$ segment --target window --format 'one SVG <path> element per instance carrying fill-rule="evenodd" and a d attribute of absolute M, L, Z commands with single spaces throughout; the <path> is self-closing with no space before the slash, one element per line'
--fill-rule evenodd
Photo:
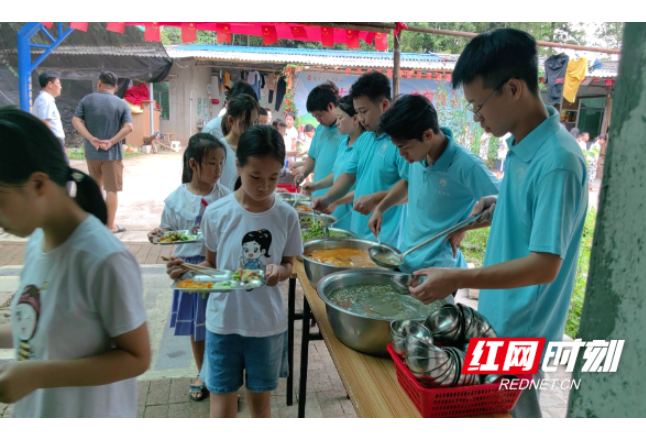
<path fill-rule="evenodd" d="M 161 82 L 153 84 L 153 93 L 155 101 L 160 105 L 162 110 L 160 118 L 164 120 L 169 120 L 169 91 L 168 82 Z"/>

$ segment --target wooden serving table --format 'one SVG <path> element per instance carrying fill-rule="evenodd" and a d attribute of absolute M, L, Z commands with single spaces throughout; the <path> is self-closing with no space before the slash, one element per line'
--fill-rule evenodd
<path fill-rule="evenodd" d="M 413 418 L 421 417 L 418 411 L 397 381 L 395 366 L 390 358 L 380 358 L 360 353 L 347 347 L 336 338 L 327 319 L 325 303 L 320 299 L 316 291 L 310 284 L 301 261 L 295 261 L 294 272 L 291 279 L 288 306 L 289 329 L 288 336 L 290 368 L 290 379 L 288 383 L 287 405 L 291 405 L 293 386 L 293 325 L 294 319 L 303 319 L 303 329 L 302 336 L 298 417 L 304 417 L 306 397 L 308 351 L 309 341 L 322 338 L 325 342 L 358 417 L 391 418 L 398 417 Z M 304 294 L 304 308 L 302 314 L 296 315 L 294 311 L 296 279 L 301 283 Z M 310 319 L 315 319 L 321 334 L 309 335 Z M 479 417 L 509 418 L 509 413 L 496 413 Z"/>

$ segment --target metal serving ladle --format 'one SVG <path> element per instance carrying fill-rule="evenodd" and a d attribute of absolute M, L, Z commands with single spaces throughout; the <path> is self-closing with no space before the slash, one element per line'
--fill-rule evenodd
<path fill-rule="evenodd" d="M 417 245 L 402 253 L 395 252 L 387 248 L 380 246 L 374 246 L 368 249 L 369 255 L 373 262 L 380 266 L 391 269 L 397 268 L 403 264 L 405 256 L 421 248 L 434 241 L 444 237 L 478 220 L 484 214 L 481 213 L 477 215 L 469 218 L 437 234 Z"/>

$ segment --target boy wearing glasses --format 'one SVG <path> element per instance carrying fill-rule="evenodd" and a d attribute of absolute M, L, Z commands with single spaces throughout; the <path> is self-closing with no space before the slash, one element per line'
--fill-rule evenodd
<path fill-rule="evenodd" d="M 576 274 L 579 247 L 588 203 L 585 160 L 575 140 L 559 122 L 559 113 L 542 102 L 538 90 L 538 58 L 535 40 L 529 34 L 511 29 L 500 29 L 476 37 L 466 46 L 453 73 L 453 87 L 462 86 L 476 121 L 487 131 L 499 137 L 510 131 L 506 169 L 499 195 L 482 198 L 473 208 L 472 215 L 485 211 L 485 220 L 470 228 L 491 227 L 483 268 L 473 270 L 429 268 L 424 270 L 427 280 L 415 292 L 416 297 L 426 303 L 446 297 L 458 288 L 480 288 L 479 310 L 491 323 L 499 336 L 508 338 L 535 337 L 546 338 L 546 346 L 551 341 L 561 341 Z M 538 389 L 526 389 L 511 413 L 516 417 L 541 417 Z M 539 370 L 536 378 L 543 378 L 543 372 Z"/>
<path fill-rule="evenodd" d="M 481 197 L 498 194 L 500 182 L 487 168 L 482 159 L 456 142 L 450 129 L 439 125 L 436 110 L 428 99 L 420 95 L 404 95 L 381 117 L 380 127 L 391 139 L 400 154 L 410 165 L 402 180 L 397 182 L 375 209 L 368 224 L 376 237 L 380 231 L 385 212 L 408 197 L 408 213 L 404 230 L 403 249 L 409 249 L 428 238 L 455 225 L 468 217 L 475 204 Z M 464 232 L 452 234 L 444 241 L 438 240 L 406 256 L 401 270 L 406 273 L 417 275 L 417 271 L 430 266 L 435 267 L 466 268 L 467 264 L 459 248 Z"/>

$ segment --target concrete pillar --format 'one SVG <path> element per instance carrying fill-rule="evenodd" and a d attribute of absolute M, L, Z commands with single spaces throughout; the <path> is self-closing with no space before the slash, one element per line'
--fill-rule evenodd
<path fill-rule="evenodd" d="M 622 357 L 616 373 L 580 373 L 584 361 L 581 354 L 574 370 L 574 380 L 581 379 L 580 390 L 572 389 L 569 402 L 568 417 L 646 417 L 646 300 L 646 149 L 643 144 L 646 137 L 646 23 L 626 23 L 620 67 L 613 108 L 601 195 L 591 258 L 588 282 L 579 335 L 583 341 L 602 340 L 625 340 Z"/>

